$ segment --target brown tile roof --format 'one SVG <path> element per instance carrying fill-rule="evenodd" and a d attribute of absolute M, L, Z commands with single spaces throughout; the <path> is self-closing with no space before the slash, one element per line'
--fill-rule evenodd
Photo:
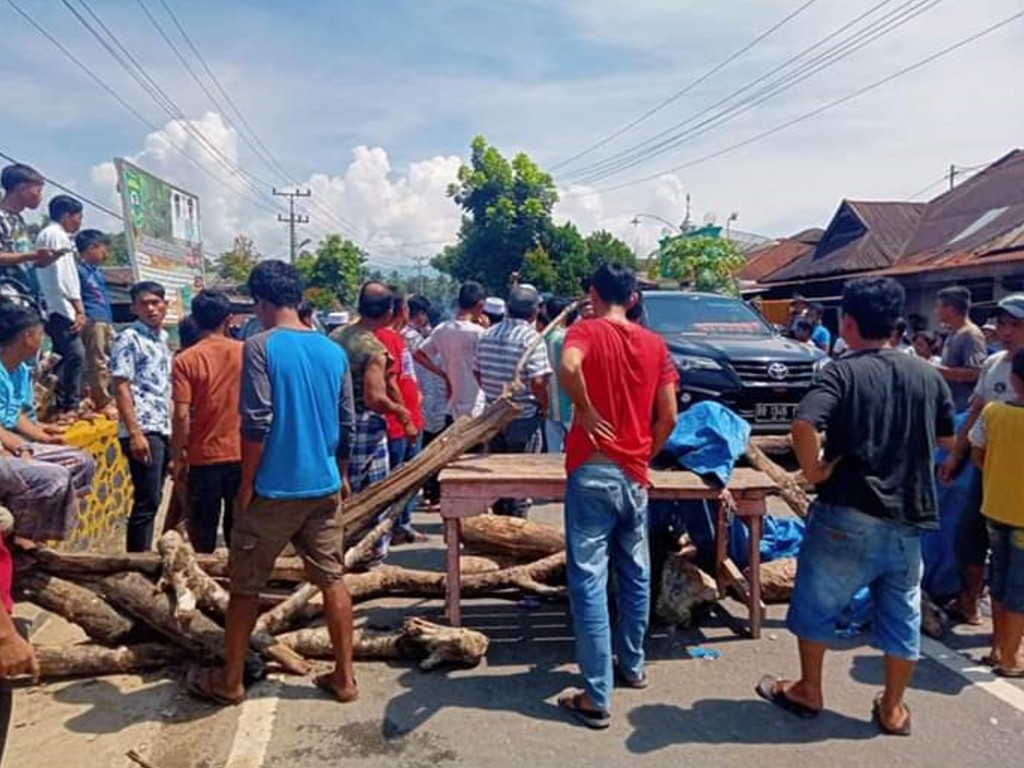
<path fill-rule="evenodd" d="M 785 266 L 814 249 L 814 245 L 794 239 L 785 239 L 747 254 L 747 264 L 737 273 L 736 277 L 741 280 L 760 281 Z"/>
<path fill-rule="evenodd" d="M 904 251 L 907 243 L 913 235 L 925 209 L 925 204 L 898 202 L 870 202 L 845 200 L 840 206 L 820 241 L 814 249 L 769 275 L 763 282 L 780 282 L 883 269 L 892 266 Z"/>

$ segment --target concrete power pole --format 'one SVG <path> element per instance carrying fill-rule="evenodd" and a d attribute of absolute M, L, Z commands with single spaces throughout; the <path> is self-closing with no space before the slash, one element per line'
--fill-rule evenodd
<path fill-rule="evenodd" d="M 415 256 L 413 259 L 417 272 L 418 290 L 419 294 L 422 296 L 424 292 L 424 281 L 423 270 L 424 266 L 430 258 L 426 256 Z"/>
<path fill-rule="evenodd" d="M 309 216 L 295 213 L 295 199 L 301 197 L 307 198 L 311 197 L 311 190 L 278 191 L 275 187 L 272 191 L 274 196 L 287 197 L 289 201 L 289 214 L 287 218 L 278 213 L 278 222 L 289 224 L 290 262 L 295 265 L 297 253 L 296 224 L 304 224 L 309 222 Z"/>

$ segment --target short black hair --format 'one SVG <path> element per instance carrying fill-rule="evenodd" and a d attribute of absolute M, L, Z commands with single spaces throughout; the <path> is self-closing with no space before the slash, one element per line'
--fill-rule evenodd
<path fill-rule="evenodd" d="M 970 309 L 971 303 L 971 293 L 968 288 L 961 286 L 950 286 L 939 291 L 937 297 L 939 301 L 947 306 L 952 308 L 962 315 L 967 315 Z"/>
<path fill-rule="evenodd" d="M 392 310 L 392 293 L 388 286 L 378 281 L 368 281 L 361 287 L 358 298 L 357 309 L 360 316 L 373 320 L 378 320 L 387 316 Z"/>
<path fill-rule="evenodd" d="M 809 334 L 813 332 L 814 328 L 811 322 L 803 318 L 800 318 L 795 322 L 793 327 L 794 333 L 801 331 L 805 331 Z"/>
<path fill-rule="evenodd" d="M 1011 360 L 1011 373 L 1024 381 L 1024 349 L 1019 349 L 1014 354 Z"/>
<path fill-rule="evenodd" d="M 642 323 L 644 316 L 644 306 L 643 293 L 639 291 L 635 292 L 636 300 L 632 306 L 627 309 L 626 316 L 627 320 L 637 323 Z"/>
<path fill-rule="evenodd" d="M 248 281 L 250 296 L 255 300 L 262 300 L 278 308 L 297 308 L 303 297 L 303 282 L 301 274 L 295 266 L 280 260 L 266 260 L 258 263 L 251 272 Z"/>
<path fill-rule="evenodd" d="M 634 271 L 621 263 L 612 262 L 602 264 L 596 269 L 591 278 L 590 285 L 596 292 L 603 302 L 607 304 L 626 307 L 636 290 L 637 281 Z"/>
<path fill-rule="evenodd" d="M 5 167 L 0 174 L 0 186 L 4 191 L 9 193 L 24 184 L 36 184 L 41 185 L 45 183 L 44 177 L 32 167 L 22 164 L 17 163 Z"/>
<path fill-rule="evenodd" d="M 486 298 L 486 293 L 482 285 L 478 282 L 472 280 L 463 283 L 459 290 L 458 303 L 460 310 L 469 310 L 473 309 Z"/>
<path fill-rule="evenodd" d="M 562 297 L 553 296 L 546 301 L 545 306 L 545 310 L 548 320 L 552 321 L 565 310 L 565 308 L 572 304 L 572 300 Z"/>
<path fill-rule="evenodd" d="M 199 323 L 193 314 L 188 314 L 179 321 L 178 329 L 179 343 L 180 350 L 184 350 L 196 344 L 200 339 L 202 330 Z"/>
<path fill-rule="evenodd" d="M 902 316 L 905 297 L 905 292 L 902 286 L 892 278 L 880 277 L 871 277 L 851 280 L 844 284 L 842 298 L 842 313 L 851 315 L 856 322 L 861 337 L 868 340 L 886 340 L 891 336 L 897 320 Z"/>
<path fill-rule="evenodd" d="M 75 246 L 79 253 L 83 253 L 96 244 L 110 245 L 110 238 L 100 230 L 92 229 L 86 229 L 79 232 L 75 238 Z"/>
<path fill-rule="evenodd" d="M 419 295 L 414 295 L 409 298 L 408 303 L 410 316 L 414 317 L 419 314 L 426 313 L 429 317 L 431 309 L 431 302 L 426 297 Z"/>
<path fill-rule="evenodd" d="M 808 306 L 808 310 L 816 313 L 820 316 L 824 316 L 825 312 L 825 307 L 823 303 L 819 302 L 813 302 Z"/>
<path fill-rule="evenodd" d="M 43 324 L 43 319 L 39 312 L 33 308 L 20 303 L 0 299 L 0 345 L 6 345 L 12 341 L 25 330 Z"/>
<path fill-rule="evenodd" d="M 932 354 L 936 354 L 940 351 L 941 345 L 940 338 L 935 332 L 925 329 L 916 332 L 913 336 L 913 342 L 920 338 L 927 343 Z"/>
<path fill-rule="evenodd" d="M 220 327 L 231 314 L 231 301 L 223 291 L 203 289 L 193 298 L 191 304 L 191 314 L 201 331 L 213 331 Z"/>
<path fill-rule="evenodd" d="M 141 281 L 132 285 L 129 292 L 131 302 L 133 303 L 143 294 L 152 294 L 162 299 L 166 299 L 166 292 L 164 286 L 157 282 L 153 281 Z"/>
<path fill-rule="evenodd" d="M 315 311 L 313 304 L 309 301 L 304 299 L 297 305 L 297 311 L 300 319 L 304 322 L 312 318 Z"/>
<path fill-rule="evenodd" d="M 81 213 L 83 209 L 82 203 L 76 199 L 67 195 L 57 195 L 51 199 L 48 205 L 48 210 L 50 221 L 59 222 L 62 217 L 66 215 Z"/>

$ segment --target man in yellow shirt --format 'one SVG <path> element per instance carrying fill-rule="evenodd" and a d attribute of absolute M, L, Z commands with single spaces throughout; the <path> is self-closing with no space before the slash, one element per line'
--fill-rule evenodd
<path fill-rule="evenodd" d="M 1011 360 L 1011 383 L 1016 397 L 1006 402 L 992 402 L 986 406 L 970 434 L 974 461 L 983 471 L 983 501 L 982 512 L 987 519 L 992 551 L 989 576 L 993 618 L 993 649 L 991 657 L 997 675 L 1024 679 L 1024 659 L 1020 649 L 1024 628 L 1024 477 L 1020 470 L 1024 449 L 1024 350 L 1017 350 Z"/>

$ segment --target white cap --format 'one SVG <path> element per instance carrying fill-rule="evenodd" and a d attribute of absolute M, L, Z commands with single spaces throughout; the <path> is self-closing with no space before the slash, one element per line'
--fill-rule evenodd
<path fill-rule="evenodd" d="M 504 316 L 506 313 L 506 305 L 504 300 L 499 297 L 492 296 L 486 298 L 483 309 L 484 313 L 491 315 L 499 315 Z"/>

